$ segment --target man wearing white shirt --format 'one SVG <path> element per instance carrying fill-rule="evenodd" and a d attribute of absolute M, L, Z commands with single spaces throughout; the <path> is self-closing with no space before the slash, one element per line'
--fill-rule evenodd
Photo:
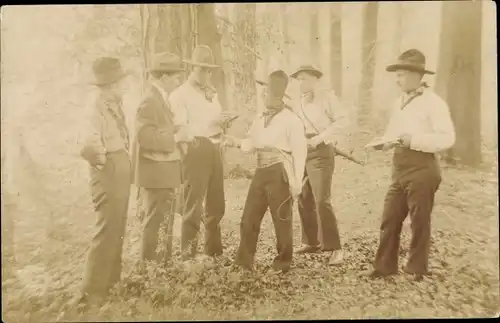
<path fill-rule="evenodd" d="M 323 74 L 321 71 L 311 65 L 302 65 L 291 77 L 300 81 L 301 99 L 300 105 L 296 106 L 296 111 L 303 123 L 308 141 L 308 153 L 305 173 L 306 183 L 299 199 L 299 211 L 302 227 L 302 241 L 304 245 L 296 253 L 314 253 L 320 251 L 329 252 L 329 265 L 340 265 L 343 260 L 343 255 L 338 226 L 331 200 L 331 190 L 335 161 L 334 157 L 336 143 L 340 141 L 346 130 L 349 121 L 348 112 L 338 99 L 333 90 L 320 89 L 318 83 Z"/>
<path fill-rule="evenodd" d="M 274 259 L 272 266 L 272 272 L 287 272 L 290 268 L 293 255 L 293 238 L 292 215 L 293 199 L 297 197 L 302 190 L 302 182 L 307 152 L 307 144 L 302 123 L 295 113 L 282 102 L 288 82 L 288 76 L 281 70 L 272 72 L 269 76 L 267 93 L 264 100 L 266 107 L 265 111 L 257 116 L 250 128 L 247 137 L 240 142 L 234 140 L 231 144 L 238 146 L 245 151 L 251 151 L 257 153 L 257 168 L 251 182 L 244 208 L 240 228 L 240 243 L 236 255 L 235 264 L 248 269 L 252 268 L 262 219 L 268 208 L 270 208 L 276 234 L 278 255 Z"/>
<path fill-rule="evenodd" d="M 398 253 L 402 224 L 409 213 L 411 220 L 412 236 L 408 261 L 403 271 L 412 275 L 419 281 L 428 271 L 428 262 L 431 228 L 431 214 L 433 207 L 435 194 L 441 182 L 441 172 L 435 153 L 451 148 L 455 141 L 455 131 L 446 102 L 421 82 L 424 74 L 435 74 L 425 69 L 425 56 L 417 49 L 410 49 L 400 55 L 398 62 L 387 67 L 387 71 L 396 73 L 397 81 L 403 92 L 394 105 L 392 115 L 384 136 L 387 143 L 373 147 L 378 150 L 387 150 L 395 148 L 393 159 L 392 181 L 385 199 L 384 209 L 382 217 L 380 243 L 374 260 L 374 270 L 366 274 L 372 278 L 387 276 L 398 273 Z"/>
<path fill-rule="evenodd" d="M 209 256 L 220 256 L 223 251 L 220 228 L 219 224 L 225 212 L 225 202 L 223 180 L 223 167 L 220 143 L 222 133 L 221 122 L 222 124 L 221 107 L 216 97 L 211 102 L 207 96 L 209 82 L 213 69 L 218 67 L 214 62 L 212 52 L 208 46 L 200 45 L 193 52 L 192 59 L 186 62 L 193 67 L 187 81 L 170 94 L 169 98 L 174 114 L 174 122 L 178 131 L 176 139 L 183 147 L 184 156 L 182 161 L 183 190 L 184 202 L 182 210 L 183 219 L 181 233 L 181 247 L 183 260 L 189 260 L 195 256 L 197 247 L 197 239 L 202 215 L 204 214 L 205 234 L 205 254 Z M 202 208 L 205 199 L 206 213 Z"/>

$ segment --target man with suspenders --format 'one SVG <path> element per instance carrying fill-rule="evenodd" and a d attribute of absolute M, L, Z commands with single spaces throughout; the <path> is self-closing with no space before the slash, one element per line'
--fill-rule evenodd
<path fill-rule="evenodd" d="M 348 112 L 342 105 L 332 90 L 319 89 L 318 80 L 322 77 L 323 73 L 312 65 L 303 65 L 290 76 L 300 81 L 301 101 L 299 106 L 295 107 L 297 114 L 303 122 L 308 142 L 308 149 L 305 173 L 306 184 L 299 198 L 299 212 L 302 225 L 302 241 L 304 245 L 297 253 L 313 253 L 321 251 L 329 253 L 329 264 L 337 265 L 343 262 L 343 256 L 341 242 L 336 218 L 331 201 L 331 189 L 334 166 L 335 145 L 345 133 L 348 122 Z"/>

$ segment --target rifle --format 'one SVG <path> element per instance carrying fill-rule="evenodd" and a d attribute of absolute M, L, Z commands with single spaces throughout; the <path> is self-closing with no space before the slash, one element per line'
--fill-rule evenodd
<path fill-rule="evenodd" d="M 353 156 L 351 153 L 348 153 L 337 147 L 334 147 L 335 151 L 335 155 L 338 155 L 346 159 L 362 166 L 365 166 L 365 162 L 362 161 Z"/>

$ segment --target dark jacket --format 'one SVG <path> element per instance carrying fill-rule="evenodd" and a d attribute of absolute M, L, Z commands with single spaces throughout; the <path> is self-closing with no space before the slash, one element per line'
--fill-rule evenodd
<path fill-rule="evenodd" d="M 178 151 L 174 138 L 174 130 L 173 115 L 169 103 L 165 101 L 160 92 L 152 85 L 148 90 L 145 97 L 140 105 L 136 115 L 135 124 L 136 131 L 132 149 L 132 158 L 134 173 L 134 182 L 136 186 L 147 188 L 178 188 L 181 183 L 181 170 L 179 160 L 175 160 L 178 155 Z"/>

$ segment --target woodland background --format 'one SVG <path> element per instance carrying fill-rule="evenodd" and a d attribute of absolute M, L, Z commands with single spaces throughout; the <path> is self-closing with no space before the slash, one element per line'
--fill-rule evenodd
<path fill-rule="evenodd" d="M 281 3 L 125 5 L 6 6 L 1 10 L 2 214 L 2 314 L 4 320 L 101 319 L 159 319 L 320 318 L 484 316 L 498 315 L 498 234 L 496 21 L 494 1 L 429 1 L 419 2 Z M 364 168 L 337 158 L 334 186 L 334 201 L 349 261 L 342 269 L 325 268 L 320 258 L 295 258 L 296 270 L 285 278 L 268 279 L 261 272 L 275 251 L 270 219 L 264 219 L 258 250 L 258 269 L 253 277 L 243 277 L 227 268 L 194 272 L 182 274 L 178 267 L 163 269 L 152 266 L 147 277 L 137 275 L 133 268 L 138 256 L 138 223 L 133 192 L 124 258 L 124 280 L 108 304 L 84 316 L 63 310 L 62 305 L 78 286 L 94 222 L 87 185 L 88 171 L 78 152 L 94 89 L 88 84 L 92 60 L 101 55 L 117 55 L 132 72 L 124 100 L 130 127 L 140 100 L 151 53 L 168 50 L 188 58 L 196 43 L 211 46 L 222 69 L 213 78 L 224 108 L 243 115 L 229 131 L 241 136 L 258 108 L 255 78 L 263 78 L 268 66 L 280 66 L 290 73 L 299 63 L 313 63 L 325 72 L 324 86 L 333 88 L 351 111 L 350 145 L 354 152 L 369 162 Z M 444 180 L 436 201 L 432 263 L 436 273 L 433 279 L 416 284 L 405 281 L 374 283 L 356 277 L 356 272 L 368 266 L 377 244 L 379 214 L 389 175 L 389 154 L 367 154 L 360 148 L 385 128 L 388 107 L 397 94 L 393 76 L 384 70 L 404 49 L 417 48 L 426 54 L 428 67 L 438 74 L 425 80 L 449 103 L 457 131 L 457 145 L 443 156 Z M 222 224 L 229 257 L 238 243 L 239 219 L 249 180 L 241 175 L 254 167 L 251 158 L 231 149 L 227 154 L 227 213 Z M 401 255 L 406 255 L 409 228 L 405 225 Z M 295 239 L 300 242 L 300 225 L 295 217 Z M 291 82 L 288 93 L 295 97 L 298 84 Z"/>

